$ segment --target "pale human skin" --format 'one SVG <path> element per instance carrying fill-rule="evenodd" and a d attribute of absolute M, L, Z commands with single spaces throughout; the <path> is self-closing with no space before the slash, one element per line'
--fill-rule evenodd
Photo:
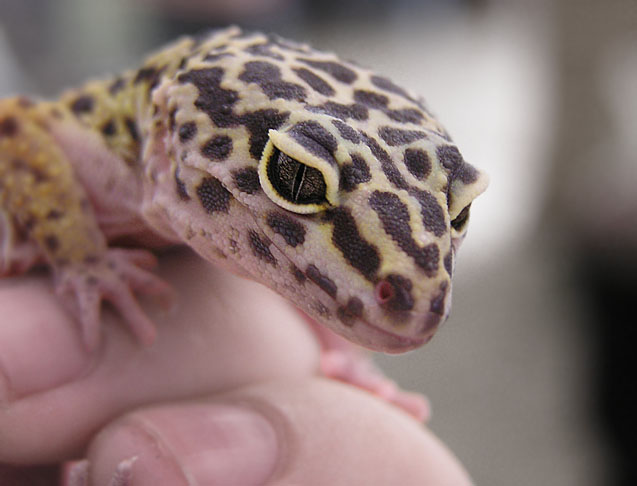
<path fill-rule="evenodd" d="M 319 377 L 319 347 L 315 337 L 295 310 L 269 290 L 203 264 L 200 260 L 182 252 L 163 257 L 159 273 L 175 286 L 179 294 L 176 309 L 167 312 L 152 304 L 147 307 L 158 324 L 158 339 L 152 347 L 142 349 L 113 314 L 105 313 L 101 348 L 92 354 L 85 350 L 77 326 L 55 298 L 44 274 L 0 281 L 0 465 L 0 485 L 27 484 L 31 473 L 39 478 L 31 484 L 52 485 L 60 482 L 57 471 L 33 467 L 88 458 L 88 484 L 109 485 L 119 464 L 120 479 L 128 474 L 131 485 L 242 484 L 303 485 L 470 485 L 470 479 L 455 457 L 430 431 L 400 409 L 354 387 Z M 67 464 L 63 480 L 70 484 L 86 471 L 86 462 Z"/>

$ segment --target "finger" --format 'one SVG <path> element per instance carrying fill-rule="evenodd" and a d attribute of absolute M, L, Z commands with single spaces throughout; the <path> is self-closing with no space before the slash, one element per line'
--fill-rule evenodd
<path fill-rule="evenodd" d="M 404 484 L 408 485 L 463 486 L 471 483 L 466 473 L 453 456 L 433 435 L 401 411 L 364 392 L 332 381 L 315 378 L 302 381 L 282 381 L 247 387 L 212 400 L 160 406 L 137 411 L 116 422 L 99 434 L 88 453 L 90 484 L 108 484 L 114 474 L 121 474 L 123 464 L 129 465 L 129 486 L 202 484 L 343 485 L 361 484 L 370 485 Z"/>
<path fill-rule="evenodd" d="M 5 396 L 0 406 L 0 462 L 28 464 L 58 461 L 71 457 L 84 447 L 96 430 L 127 410 L 152 402 L 185 399 L 226 390 L 253 382 L 276 378 L 310 376 L 318 371 L 318 348 L 311 334 L 291 307 L 262 286 L 237 278 L 181 254 L 162 261 L 162 273 L 179 291 L 179 308 L 170 316 L 149 305 L 149 314 L 158 326 L 158 338 L 151 347 L 141 348 L 107 308 L 102 312 L 101 345 L 93 354 L 86 351 L 75 323 L 54 297 L 46 281 L 27 279 L 0 282 L 0 305 L 3 315 L 0 331 L 0 397 Z"/>

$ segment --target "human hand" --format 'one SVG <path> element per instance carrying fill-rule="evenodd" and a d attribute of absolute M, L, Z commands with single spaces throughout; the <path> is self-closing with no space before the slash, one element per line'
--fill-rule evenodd
<path fill-rule="evenodd" d="M 67 483 L 108 485 L 114 474 L 132 485 L 231 484 L 406 484 L 465 485 L 471 482 L 457 461 L 432 434 L 400 410 L 358 389 L 317 377 L 320 352 L 315 338 L 294 309 L 262 286 L 238 279 L 181 253 L 164 258 L 161 273 L 178 289 L 180 306 L 174 314 L 153 316 L 159 326 L 158 341 L 150 348 L 141 348 L 113 315 L 104 314 L 102 347 L 92 355 L 86 352 L 77 329 L 52 295 L 45 278 L 31 277 L 0 281 L 0 464 L 0 486 L 56 484 L 57 469 L 37 465 L 61 463 L 77 458 L 87 458 L 66 468 Z"/>

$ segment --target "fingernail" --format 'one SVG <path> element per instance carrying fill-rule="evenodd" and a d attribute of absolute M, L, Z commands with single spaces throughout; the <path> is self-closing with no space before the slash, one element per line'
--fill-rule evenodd
<path fill-rule="evenodd" d="M 46 286 L 31 282 L 27 284 L 19 284 L 1 288 L 0 296 L 0 308 L 4 317 L 0 326 L 0 402 L 7 404 L 21 397 L 50 389 L 77 378 L 86 370 L 90 357 L 84 350 L 70 317 L 65 314 Z"/>
<path fill-rule="evenodd" d="M 89 482 L 89 461 L 85 459 L 81 460 L 71 461 L 64 464 L 62 468 L 60 484 L 64 486 L 88 486 Z"/>
<path fill-rule="evenodd" d="M 133 469 L 136 480 L 144 484 L 201 484 L 256 485 L 266 483 L 275 470 L 279 457 L 279 443 L 275 429 L 264 416 L 248 408 L 225 405 L 194 404 L 160 407 L 135 414 L 121 424 L 107 431 L 99 437 L 98 448 L 106 461 L 104 465 L 109 471 L 124 458 L 135 455 L 137 459 Z"/>
<path fill-rule="evenodd" d="M 144 413 L 144 423 L 152 428 L 151 434 L 163 443 L 162 449 L 171 451 L 185 476 L 195 478 L 197 484 L 262 484 L 270 478 L 278 461 L 279 449 L 277 436 L 272 424 L 261 415 L 249 409 L 222 405 L 193 405 L 185 407 L 158 409 Z"/>

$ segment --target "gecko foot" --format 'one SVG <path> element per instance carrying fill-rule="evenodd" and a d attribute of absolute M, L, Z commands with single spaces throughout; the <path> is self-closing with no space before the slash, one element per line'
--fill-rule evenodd
<path fill-rule="evenodd" d="M 302 312 L 300 313 L 313 331 L 321 346 L 320 367 L 321 373 L 330 378 L 345 382 L 374 394 L 380 398 L 401 408 L 420 422 L 427 422 L 430 418 L 431 412 L 429 401 L 421 394 L 402 390 L 373 363 L 369 352 L 338 335 Z"/>
<path fill-rule="evenodd" d="M 107 300 L 113 305 L 127 322 L 135 335 L 142 344 L 147 345 L 152 343 L 156 334 L 155 326 L 140 306 L 133 292 L 158 296 L 169 302 L 173 301 L 174 294 L 170 285 L 148 270 L 156 265 L 156 257 L 146 250 L 117 249 L 108 249 L 104 256 L 64 267 L 58 270 L 56 286 L 57 293 L 77 317 L 81 325 L 83 340 L 90 350 L 95 349 L 99 341 L 100 317 L 101 300 Z"/>
<path fill-rule="evenodd" d="M 391 380 L 383 374 L 381 370 L 376 367 L 369 356 L 354 350 L 334 349 L 336 350 L 323 350 L 321 354 L 320 363 L 321 370 L 324 375 L 353 385 L 368 391 L 382 399 L 399 407 L 421 422 L 427 422 L 430 417 L 430 406 L 428 401 L 422 394 L 403 391 Z"/>

